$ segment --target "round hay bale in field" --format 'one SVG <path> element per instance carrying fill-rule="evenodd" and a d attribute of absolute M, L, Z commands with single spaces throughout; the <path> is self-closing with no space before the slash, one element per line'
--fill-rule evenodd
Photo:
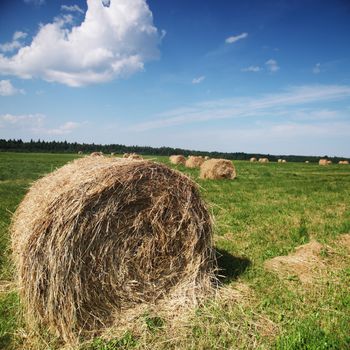
<path fill-rule="evenodd" d="M 344 161 L 339 161 L 338 164 L 343 164 L 344 165 L 349 164 L 349 161 L 347 160 L 342 160 Z"/>
<path fill-rule="evenodd" d="M 282 159 L 278 159 L 278 163 L 282 163 L 283 160 Z"/>
<path fill-rule="evenodd" d="M 142 160 L 143 158 L 143 157 L 135 153 L 131 153 L 133 154 L 128 154 L 130 155 L 126 158 L 130 159 L 137 160 Z"/>
<path fill-rule="evenodd" d="M 173 301 L 192 304 L 199 296 L 211 291 L 215 268 L 212 245 L 212 232 L 210 216 L 195 184 L 186 176 L 163 165 L 147 161 L 135 161 L 128 159 L 100 157 L 86 157 L 77 159 L 34 183 L 14 215 L 11 227 L 12 246 L 18 277 L 19 290 L 29 324 L 44 327 L 67 342 L 72 342 L 95 335 L 112 325 L 116 327 L 118 318 L 130 319 L 135 307 L 149 303 L 160 303 L 178 292 L 181 296 Z"/>
<path fill-rule="evenodd" d="M 79 150 L 78 155 L 82 155 L 83 153 L 84 152 L 80 151 Z"/>
<path fill-rule="evenodd" d="M 328 165 L 331 165 L 332 163 L 331 159 L 330 161 L 329 159 L 327 162 Z"/>
<path fill-rule="evenodd" d="M 103 152 L 93 152 L 89 155 L 93 157 L 103 156 Z"/>
<path fill-rule="evenodd" d="M 211 158 L 209 156 L 205 156 L 204 158 L 205 160 L 209 160 Z"/>
<path fill-rule="evenodd" d="M 113 152 L 111 152 L 111 156 L 114 156 L 116 154 Z"/>
<path fill-rule="evenodd" d="M 233 179 L 236 177 L 236 173 L 235 168 L 233 164 L 230 160 L 222 159 L 213 159 L 205 161 L 201 166 L 200 169 L 200 177 L 203 179 Z"/>
<path fill-rule="evenodd" d="M 186 158 L 182 155 L 173 155 L 169 157 L 170 162 L 173 164 L 178 165 L 180 164 L 185 165 L 186 161 Z"/>
<path fill-rule="evenodd" d="M 328 165 L 329 164 L 327 159 L 320 159 L 319 161 L 319 165 Z"/>
<path fill-rule="evenodd" d="M 250 158 L 250 162 L 257 162 L 257 159 L 255 157 L 251 157 L 253 158 Z"/>
<path fill-rule="evenodd" d="M 129 158 L 130 154 L 128 153 L 124 153 L 123 156 L 123 158 Z"/>
<path fill-rule="evenodd" d="M 186 161 L 185 166 L 189 168 L 199 168 L 202 164 L 204 161 L 203 157 L 199 156 L 189 156 L 189 157 Z"/>
<path fill-rule="evenodd" d="M 259 162 L 262 163 L 269 163 L 269 159 L 267 158 L 259 158 Z"/>
<path fill-rule="evenodd" d="M 287 163 L 287 160 L 283 159 L 282 158 L 282 163 Z"/>
<path fill-rule="evenodd" d="M 309 164 L 309 161 L 305 161 L 306 164 Z"/>

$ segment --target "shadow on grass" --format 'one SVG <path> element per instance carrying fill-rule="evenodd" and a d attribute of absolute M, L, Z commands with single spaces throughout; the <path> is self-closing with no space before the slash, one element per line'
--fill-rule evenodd
<path fill-rule="evenodd" d="M 216 249 L 216 254 L 219 270 L 219 279 L 223 284 L 229 283 L 234 280 L 238 278 L 240 275 L 244 273 L 247 268 L 251 265 L 251 261 L 247 258 L 239 257 L 234 256 L 225 250 L 221 249 Z"/>

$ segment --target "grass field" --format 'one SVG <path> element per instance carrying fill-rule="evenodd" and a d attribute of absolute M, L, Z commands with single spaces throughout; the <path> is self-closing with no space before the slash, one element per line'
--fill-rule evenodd
<path fill-rule="evenodd" d="M 98 338 L 82 348 L 91 350 L 134 349 L 311 349 L 350 349 L 350 252 L 339 239 L 343 234 L 350 233 L 350 165 L 334 165 L 323 167 L 316 164 L 278 163 L 262 164 L 236 161 L 235 165 L 239 177 L 233 181 L 199 180 L 197 170 L 179 169 L 192 177 L 200 186 L 202 194 L 215 218 L 215 244 L 220 254 L 219 263 L 222 270 L 223 291 L 221 296 L 198 309 L 190 320 L 176 330 L 160 320 L 145 316 L 143 334 L 134 334 L 127 330 L 122 338 L 106 341 Z M 10 241 L 8 229 L 12 215 L 32 181 L 73 159 L 77 155 L 0 153 L 0 349 L 27 349 L 29 343 L 26 339 L 17 293 L 13 285 L 13 268 L 10 258 Z M 311 283 L 301 283 L 297 275 L 287 274 L 282 278 L 264 268 L 264 261 L 275 257 L 292 253 L 296 247 L 311 240 L 316 240 L 324 245 L 319 258 L 322 269 L 317 270 Z M 42 334 L 42 341 L 38 340 L 34 348 L 56 349 L 55 343 Z M 169 164 L 167 158 L 159 157 L 159 161 Z"/>

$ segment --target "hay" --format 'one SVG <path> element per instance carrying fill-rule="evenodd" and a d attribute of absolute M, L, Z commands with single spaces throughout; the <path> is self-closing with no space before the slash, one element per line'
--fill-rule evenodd
<path fill-rule="evenodd" d="M 130 154 L 128 153 L 124 153 L 123 156 L 123 158 L 129 158 Z"/>
<path fill-rule="evenodd" d="M 89 155 L 95 157 L 99 156 L 103 156 L 103 152 L 93 152 Z"/>
<path fill-rule="evenodd" d="M 283 159 L 282 162 L 283 163 L 287 163 L 287 160 Z"/>
<path fill-rule="evenodd" d="M 332 164 L 332 162 L 333 161 L 329 160 L 327 162 L 328 165 Z"/>
<path fill-rule="evenodd" d="M 258 162 L 259 161 L 261 163 L 269 163 L 269 159 L 267 158 L 259 158 Z"/>
<path fill-rule="evenodd" d="M 199 156 L 189 156 L 189 157 L 186 161 L 185 166 L 189 168 L 199 168 L 202 164 L 204 161 L 203 157 Z"/>
<path fill-rule="evenodd" d="M 236 173 L 235 168 L 230 160 L 220 159 L 212 159 L 206 161 L 201 165 L 200 170 L 200 177 L 203 179 L 233 179 L 236 177 Z"/>
<path fill-rule="evenodd" d="M 338 164 L 342 164 L 345 165 L 349 164 L 349 161 L 347 160 L 342 160 L 344 161 L 339 161 Z"/>
<path fill-rule="evenodd" d="M 257 162 L 257 159 L 255 157 L 251 157 L 253 158 L 250 158 L 250 162 Z"/>
<path fill-rule="evenodd" d="M 209 160 L 211 158 L 209 156 L 205 156 L 204 158 L 205 160 Z"/>
<path fill-rule="evenodd" d="M 83 153 L 84 152 L 80 151 L 79 150 L 78 155 L 82 155 Z"/>
<path fill-rule="evenodd" d="M 177 165 L 181 164 L 184 165 L 185 165 L 186 161 L 186 158 L 182 155 L 173 155 L 169 157 L 170 163 Z"/>
<path fill-rule="evenodd" d="M 114 156 L 116 154 L 113 152 L 111 152 L 111 156 Z"/>
<path fill-rule="evenodd" d="M 306 164 L 309 164 L 309 161 L 305 161 Z"/>
<path fill-rule="evenodd" d="M 328 165 L 328 160 L 326 159 L 320 159 L 319 161 L 319 165 Z"/>
<path fill-rule="evenodd" d="M 278 163 L 282 163 L 283 160 L 282 159 L 278 159 Z"/>
<path fill-rule="evenodd" d="M 127 159 L 100 157 L 84 157 L 70 163 L 34 183 L 15 213 L 11 227 L 12 246 L 18 277 L 18 285 L 28 324 L 46 328 L 67 342 L 72 342 L 98 334 L 107 327 L 116 325 L 116 319 L 127 318 L 139 305 L 161 302 L 181 288 L 181 298 L 176 299 L 177 303 L 185 302 L 193 306 L 198 298 L 211 290 L 215 267 L 213 255 L 211 221 L 207 210 L 194 183 L 187 177 L 163 165 L 147 161 L 135 161 Z"/>
<path fill-rule="evenodd" d="M 143 159 L 143 157 L 135 153 L 131 153 L 133 154 L 129 154 L 128 158 L 127 156 L 128 159 L 141 160 Z"/>

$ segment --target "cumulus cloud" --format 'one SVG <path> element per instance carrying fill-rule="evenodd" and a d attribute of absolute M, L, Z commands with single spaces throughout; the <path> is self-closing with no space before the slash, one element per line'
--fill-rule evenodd
<path fill-rule="evenodd" d="M 250 66 L 246 68 L 243 68 L 242 71 L 244 72 L 258 72 L 262 70 L 262 68 L 258 66 Z"/>
<path fill-rule="evenodd" d="M 322 64 L 318 63 L 313 67 L 313 70 L 312 70 L 314 74 L 319 74 L 321 71 L 321 65 Z"/>
<path fill-rule="evenodd" d="M 265 66 L 266 65 L 268 70 L 271 72 L 276 72 L 281 68 L 278 65 L 277 61 L 273 59 L 269 59 L 269 60 L 265 62 Z"/>
<path fill-rule="evenodd" d="M 3 43 L 5 44 L 0 44 L 0 52 L 11 52 L 16 50 L 22 47 L 23 45 L 22 39 L 25 39 L 27 36 L 28 35 L 24 32 L 20 31 L 16 31 L 13 35 L 12 40 L 11 42 Z"/>
<path fill-rule="evenodd" d="M 76 87 L 96 83 L 100 83 L 127 76 L 143 70 L 145 62 L 159 57 L 158 45 L 162 35 L 153 24 L 152 14 L 145 0 L 120 0 L 111 2 L 108 8 L 101 1 L 93 0 L 87 0 L 87 11 L 81 25 L 68 28 L 72 17 L 58 17 L 51 23 L 42 25 L 30 45 L 23 47 L 12 58 L 0 54 L 0 74 L 14 75 L 26 79 L 38 77 L 50 82 L 57 82 Z"/>
<path fill-rule="evenodd" d="M 236 36 L 231 36 L 227 38 L 226 38 L 225 42 L 228 44 L 231 44 L 237 42 L 239 40 L 246 38 L 248 35 L 249 34 L 245 32 L 243 33 L 242 33 Z"/>
<path fill-rule="evenodd" d="M 41 114 L 26 114 L 20 115 L 8 114 L 0 115 L 0 130 L 7 130 L 12 132 L 14 128 L 17 131 L 21 130 L 25 131 L 29 134 L 38 135 L 42 136 L 45 135 L 68 135 L 76 129 L 82 126 L 82 124 L 77 122 L 69 121 L 63 124 L 56 127 L 51 127 L 47 126 L 47 119 L 45 115 Z"/>
<path fill-rule="evenodd" d="M 83 8 L 82 10 L 78 5 L 62 5 L 61 8 L 61 10 L 69 12 L 76 12 L 84 14 Z"/>
<path fill-rule="evenodd" d="M 25 93 L 24 90 L 15 88 L 12 84 L 10 80 L 0 80 L 0 96 L 10 96 L 18 94 L 23 94 Z"/>
<path fill-rule="evenodd" d="M 202 76 L 195 78 L 192 80 L 192 84 L 199 84 L 204 81 L 206 77 L 205 76 Z"/>

